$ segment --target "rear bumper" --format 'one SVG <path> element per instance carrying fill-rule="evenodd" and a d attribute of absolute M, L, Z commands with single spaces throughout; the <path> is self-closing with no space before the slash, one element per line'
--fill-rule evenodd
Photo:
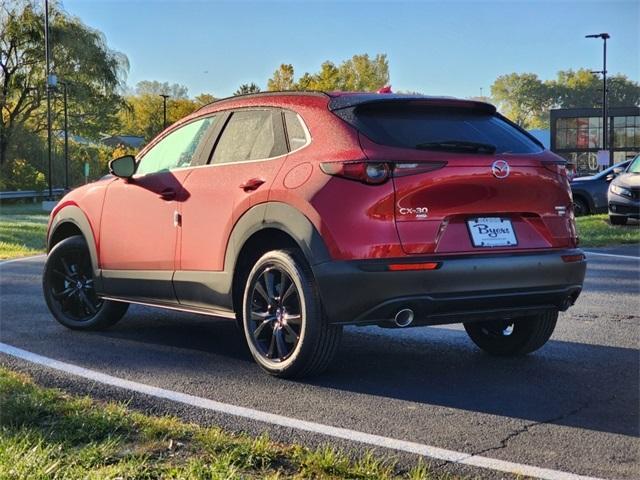
<path fill-rule="evenodd" d="M 325 311 L 332 324 L 384 324 L 391 321 L 399 310 L 410 307 L 415 313 L 414 325 L 434 325 L 492 318 L 511 318 L 538 312 L 566 310 L 577 298 L 581 291 L 586 269 L 586 259 L 566 263 L 561 256 L 583 254 L 578 248 L 536 253 L 462 256 L 454 257 L 434 256 L 408 259 L 412 262 L 440 262 L 437 270 L 405 271 L 387 271 L 389 259 L 370 261 L 328 262 L 313 267 Z M 393 263 L 408 262 L 394 259 Z"/>

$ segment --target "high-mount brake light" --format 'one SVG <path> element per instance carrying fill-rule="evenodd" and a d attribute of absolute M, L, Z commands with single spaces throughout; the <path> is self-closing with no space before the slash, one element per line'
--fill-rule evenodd
<path fill-rule="evenodd" d="M 433 171 L 441 168 L 445 166 L 447 162 L 370 162 L 364 160 L 360 161 L 332 162 L 324 162 L 320 164 L 321 171 L 329 175 L 336 176 L 372 185 L 377 185 L 385 183 L 390 177 L 400 177 Z"/>

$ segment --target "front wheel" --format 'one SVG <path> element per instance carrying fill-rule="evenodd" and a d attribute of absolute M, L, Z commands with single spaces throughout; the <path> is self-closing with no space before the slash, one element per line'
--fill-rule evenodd
<path fill-rule="evenodd" d="M 609 218 L 611 225 L 626 225 L 627 223 L 627 218 L 626 216 L 614 215 L 609 215 Z"/>
<path fill-rule="evenodd" d="M 51 312 L 59 323 L 71 329 L 86 330 L 98 330 L 107 328 L 120 320 L 127 310 L 129 304 L 104 300 L 97 296 L 95 291 L 92 265 L 87 244 L 82 236 L 74 236 L 65 239 L 58 243 L 50 252 L 46 261 L 43 276 L 43 291 L 46 302 Z"/>
<path fill-rule="evenodd" d="M 548 340 L 554 331 L 558 316 L 558 312 L 550 312 L 542 314 L 525 317 L 515 320 L 500 320 L 464 323 L 465 330 L 474 343 L 483 350 L 490 354 L 500 356 L 515 356 L 528 354 L 542 347 Z"/>
<path fill-rule="evenodd" d="M 248 345 L 255 361 L 269 374 L 284 378 L 301 377 L 319 373 L 326 369 L 336 352 L 341 338 L 342 327 L 329 324 L 323 313 L 314 277 L 309 266 L 299 252 L 292 250 L 278 250 L 266 253 L 257 262 L 248 276 L 243 297 L 243 326 Z"/>

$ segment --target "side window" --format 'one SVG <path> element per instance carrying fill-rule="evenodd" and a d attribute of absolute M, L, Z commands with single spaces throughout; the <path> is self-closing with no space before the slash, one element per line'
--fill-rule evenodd
<path fill-rule="evenodd" d="M 285 110 L 284 113 L 286 128 L 290 147 L 290 151 L 294 151 L 306 145 L 310 141 L 308 132 L 299 115 L 291 111 Z"/>
<path fill-rule="evenodd" d="M 281 128 L 278 130 L 273 120 L 275 114 L 270 110 L 249 110 L 234 112 L 228 122 L 218 142 L 213 155 L 212 163 L 225 163 L 264 159 L 286 154 L 286 146 L 282 137 Z"/>
<path fill-rule="evenodd" d="M 137 169 L 136 173 L 144 175 L 184 167 L 188 167 L 191 163 L 199 145 L 204 138 L 206 133 L 214 122 L 215 117 L 208 117 L 187 124 L 172 132 L 155 145 L 143 156 Z"/>

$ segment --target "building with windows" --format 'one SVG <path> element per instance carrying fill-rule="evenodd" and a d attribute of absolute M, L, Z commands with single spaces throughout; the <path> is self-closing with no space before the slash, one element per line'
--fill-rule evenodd
<path fill-rule="evenodd" d="M 551 143 L 551 150 L 566 159 L 570 163 L 574 165 L 578 175 L 588 175 L 593 174 L 603 168 L 597 165 L 597 152 L 602 149 L 602 110 L 597 108 L 572 108 L 570 109 L 555 109 L 550 111 Z M 609 140 L 608 148 L 610 161 L 610 166 L 640 153 L 640 107 L 614 107 L 608 109 L 609 118 L 608 122 Z"/>

